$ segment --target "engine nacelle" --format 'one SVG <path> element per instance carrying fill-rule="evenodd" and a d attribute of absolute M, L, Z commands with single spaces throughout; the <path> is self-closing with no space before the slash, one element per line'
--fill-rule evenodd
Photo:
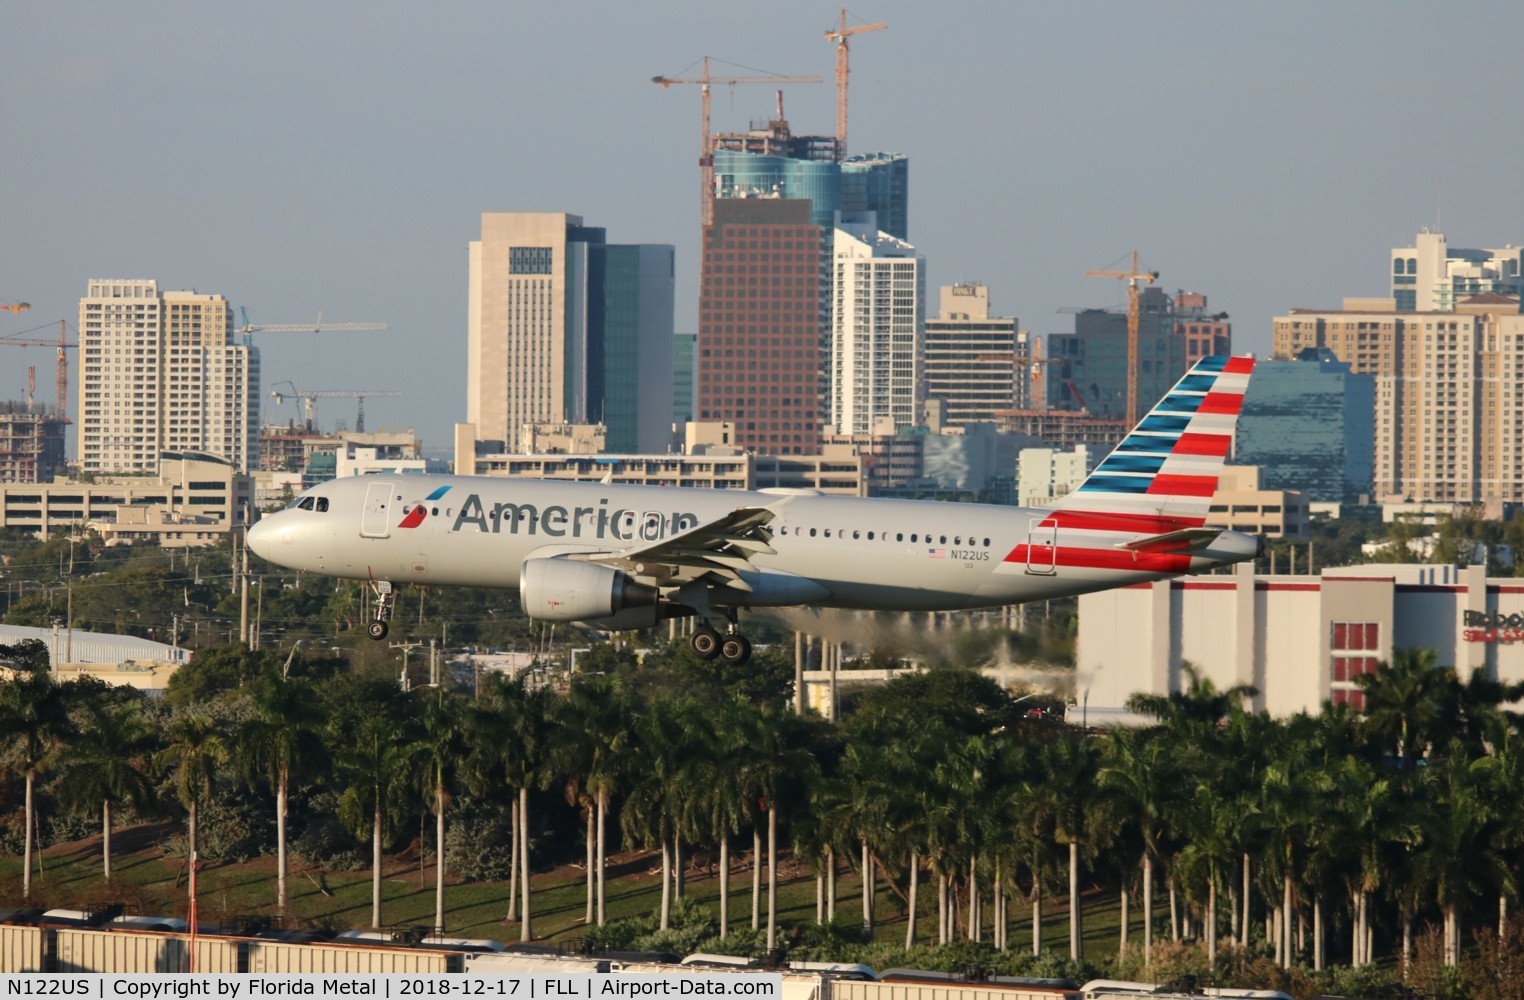
<path fill-rule="evenodd" d="M 555 621 L 579 621 L 608 618 L 630 609 L 655 607 L 660 595 L 655 588 L 640 584 L 621 571 L 599 564 L 552 557 L 527 559 L 522 566 L 520 585 L 521 604 L 526 614 L 533 618 Z"/>

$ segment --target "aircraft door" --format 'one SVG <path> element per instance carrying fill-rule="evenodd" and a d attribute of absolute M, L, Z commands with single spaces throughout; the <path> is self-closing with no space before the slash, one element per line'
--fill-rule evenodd
<path fill-rule="evenodd" d="M 376 482 L 368 484 L 361 520 L 360 533 L 363 537 L 384 538 L 389 536 L 393 489 L 392 482 Z"/>
<path fill-rule="evenodd" d="M 1051 517 L 1029 528 L 1026 573 L 1037 575 L 1052 575 L 1056 573 L 1056 539 L 1057 525 Z"/>
<path fill-rule="evenodd" d="M 659 540 L 663 537 L 665 524 L 665 517 L 660 512 L 647 512 L 642 515 L 640 530 L 640 540 L 647 542 L 654 542 Z"/>

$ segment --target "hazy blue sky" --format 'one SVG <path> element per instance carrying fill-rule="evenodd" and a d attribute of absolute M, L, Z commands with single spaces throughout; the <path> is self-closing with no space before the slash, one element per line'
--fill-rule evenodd
<path fill-rule="evenodd" d="M 824 2 L 725 3 L 309 2 L 104 4 L 56 0 L 8 5 L 0 73 L 0 301 L 30 301 L 30 313 L 0 313 L 0 335 L 76 317 L 89 278 L 157 278 L 162 288 L 222 293 L 259 323 L 372 319 L 391 323 L 388 333 L 260 336 L 266 386 L 288 378 L 304 388 L 398 389 L 404 398 L 367 401 L 368 425 L 414 425 L 430 447 L 448 446 L 451 423 L 464 418 L 466 251 L 483 211 L 570 211 L 607 228 L 611 241 L 676 244 L 678 328 L 696 324 L 698 87 L 654 87 L 653 74 L 679 75 L 703 54 L 772 73 L 821 75 L 826 84 L 786 88 L 787 114 L 797 133 L 834 130 L 834 48 L 822 38 L 838 7 Z M 1120 305 L 1123 285 L 1082 277 L 1138 248 L 1165 288 L 1202 291 L 1232 316 L 1239 349 L 1267 352 L 1271 317 L 1293 306 L 1336 306 L 1345 294 L 1384 294 L 1387 251 L 1438 220 L 1454 246 L 1492 246 L 1524 240 L 1518 64 L 1524 9 L 1520 3 L 950 3 L 856 0 L 850 19 L 891 25 L 855 41 L 851 97 L 852 151 L 895 150 L 911 157 L 910 239 L 928 259 L 929 287 L 961 279 L 988 283 L 995 308 L 1039 334 L 1073 327 L 1060 307 Z M 736 130 L 772 111 L 771 87 L 717 89 L 715 127 Z M 7 348 L 0 355 L 0 398 L 22 397 L 28 363 L 51 400 L 51 353 Z M 353 420 L 352 403 L 331 400 L 319 414 Z"/>

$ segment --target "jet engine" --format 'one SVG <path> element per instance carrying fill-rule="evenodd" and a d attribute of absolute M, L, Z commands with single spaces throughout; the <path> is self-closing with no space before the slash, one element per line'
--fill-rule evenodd
<path fill-rule="evenodd" d="M 530 617 L 554 621 L 579 621 L 608 618 L 630 609 L 654 607 L 660 597 L 656 589 L 639 583 L 621 571 L 599 564 L 552 557 L 527 559 L 523 564 L 520 581 L 520 596 L 523 609 Z"/>

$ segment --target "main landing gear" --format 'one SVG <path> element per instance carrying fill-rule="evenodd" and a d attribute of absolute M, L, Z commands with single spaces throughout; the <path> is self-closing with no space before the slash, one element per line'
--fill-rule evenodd
<path fill-rule="evenodd" d="M 370 638 L 378 641 L 386 638 L 389 631 L 389 620 L 391 616 L 394 602 L 392 584 L 388 581 L 370 580 L 370 587 L 375 596 L 375 617 L 367 626 L 367 632 Z"/>
<path fill-rule="evenodd" d="M 690 649 L 703 660 L 712 660 L 719 657 L 734 665 L 744 665 L 752 655 L 752 646 L 749 640 L 740 633 L 735 609 L 729 608 L 724 610 L 728 620 L 726 632 L 722 634 L 704 622 L 697 627 L 690 638 Z"/>

